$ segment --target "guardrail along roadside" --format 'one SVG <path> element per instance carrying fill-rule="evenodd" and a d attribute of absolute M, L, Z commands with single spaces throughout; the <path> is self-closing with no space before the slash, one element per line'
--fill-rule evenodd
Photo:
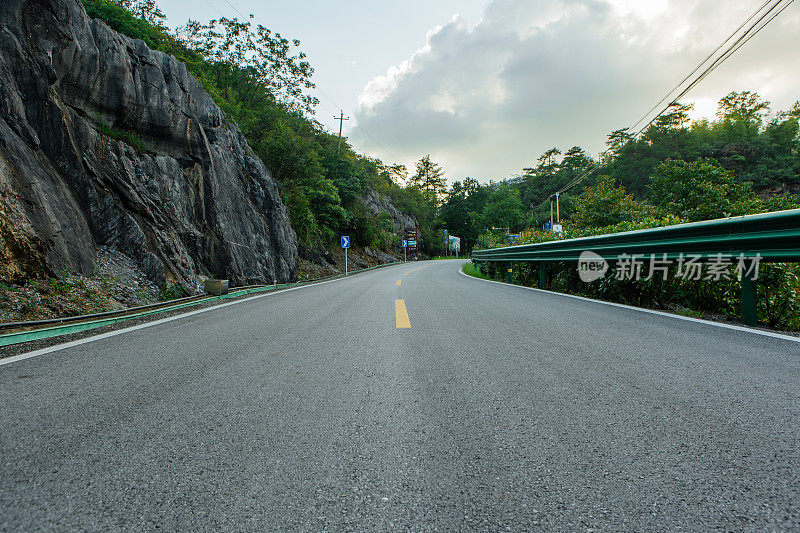
<path fill-rule="evenodd" d="M 507 280 L 513 284 L 514 262 L 539 262 L 539 288 L 547 289 L 548 283 L 548 262 L 578 262 L 590 255 L 611 265 L 644 259 L 665 261 L 686 260 L 702 263 L 718 261 L 723 257 L 732 258 L 746 263 L 741 276 L 742 307 L 741 314 L 743 322 L 748 325 L 757 325 L 757 267 L 760 262 L 800 263 L 800 209 L 707 221 L 603 235 L 474 251 L 471 258 L 479 265 L 483 262 L 506 263 Z"/>

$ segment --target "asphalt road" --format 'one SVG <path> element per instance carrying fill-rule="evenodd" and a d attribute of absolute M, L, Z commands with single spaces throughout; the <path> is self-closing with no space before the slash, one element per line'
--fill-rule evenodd
<path fill-rule="evenodd" d="M 56 530 L 416 530 L 640 530 L 776 529 L 800 527 L 800 343 L 481 281 L 459 274 L 460 261 L 403 264 L 303 289 L 279 293 L 0 366 L 0 530 Z"/>

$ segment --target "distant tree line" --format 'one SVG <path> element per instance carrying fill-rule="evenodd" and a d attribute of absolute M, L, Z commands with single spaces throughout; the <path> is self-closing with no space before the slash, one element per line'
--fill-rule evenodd
<path fill-rule="evenodd" d="M 800 101 L 787 111 L 770 112 L 770 104 L 753 92 L 731 92 L 720 100 L 715 120 L 690 121 L 691 105 L 675 103 L 635 139 L 626 127 L 608 134 L 606 151 L 595 158 L 576 145 L 563 152 L 557 148 L 547 149 L 531 167 L 523 168 L 518 179 L 481 184 L 470 178 L 455 182 L 447 192 L 441 210 L 442 220 L 451 232 L 465 239 L 467 249 L 473 247 L 482 235 L 516 233 L 531 228 L 540 228 L 550 217 L 550 196 L 594 168 L 578 186 L 560 195 L 561 219 L 568 225 L 585 228 L 607 226 L 671 214 L 690 221 L 790 208 L 798 205 L 797 193 L 800 189 L 800 137 L 798 133 Z"/>

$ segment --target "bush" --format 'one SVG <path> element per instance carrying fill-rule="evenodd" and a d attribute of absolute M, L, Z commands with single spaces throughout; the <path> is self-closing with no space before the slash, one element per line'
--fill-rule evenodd
<path fill-rule="evenodd" d="M 138 151 L 142 153 L 149 153 L 149 151 L 136 133 L 122 130 L 115 130 L 103 122 L 98 122 L 98 128 L 101 133 L 115 140 L 124 142 Z"/>
<path fill-rule="evenodd" d="M 159 298 L 162 301 L 169 301 L 189 296 L 188 290 L 180 284 L 176 282 L 168 282 L 160 289 Z"/>

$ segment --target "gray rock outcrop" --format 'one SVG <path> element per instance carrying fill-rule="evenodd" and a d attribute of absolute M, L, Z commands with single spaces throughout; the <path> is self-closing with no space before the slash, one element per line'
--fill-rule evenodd
<path fill-rule="evenodd" d="M 90 275 L 97 247 L 109 246 L 133 258 L 153 282 L 162 283 L 169 279 L 189 284 L 199 275 L 228 278 L 234 284 L 285 281 L 297 277 L 297 243 L 276 184 L 235 125 L 230 123 L 181 62 L 111 30 L 104 23 L 88 18 L 79 0 L 1 0 L 0 5 L 0 279 L 15 281 L 65 270 Z"/>
<path fill-rule="evenodd" d="M 359 199 L 363 205 L 372 212 L 377 215 L 384 213 L 388 216 L 393 226 L 395 231 L 398 235 L 403 234 L 406 229 L 419 227 L 416 219 L 410 215 L 399 210 L 393 203 L 392 198 L 373 189 L 371 189 Z"/>

